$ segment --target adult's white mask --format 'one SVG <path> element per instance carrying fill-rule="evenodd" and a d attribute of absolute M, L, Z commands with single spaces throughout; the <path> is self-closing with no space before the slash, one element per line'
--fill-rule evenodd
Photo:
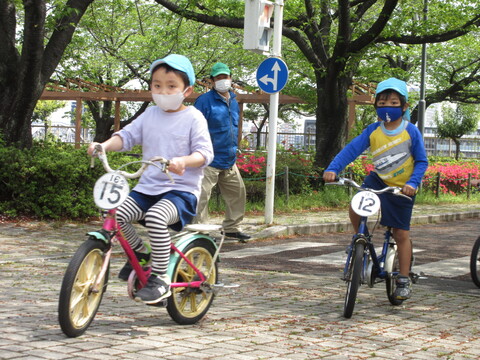
<path fill-rule="evenodd" d="M 231 79 L 223 79 L 221 80 L 215 81 L 215 88 L 218 92 L 223 93 L 227 92 L 231 87 L 232 82 Z"/>
<path fill-rule="evenodd" d="M 184 94 L 187 89 L 186 88 L 183 92 L 179 92 L 175 94 L 168 95 L 160 94 L 152 94 L 152 97 L 156 105 L 161 109 L 165 111 L 172 110 L 177 110 L 181 105 L 185 97 Z"/>

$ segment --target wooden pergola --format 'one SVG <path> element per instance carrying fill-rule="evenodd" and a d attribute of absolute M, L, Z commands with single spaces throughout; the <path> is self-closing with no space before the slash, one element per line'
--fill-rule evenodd
<path fill-rule="evenodd" d="M 120 130 L 120 105 L 122 101 L 129 101 L 148 102 L 152 101 L 151 93 L 147 90 L 134 90 L 121 88 L 102 84 L 98 85 L 81 79 L 65 79 L 66 85 L 60 85 L 56 83 L 49 83 L 44 90 L 39 100 L 49 100 L 76 101 L 75 128 L 75 147 L 80 148 L 81 120 L 83 101 L 111 101 L 115 102 L 114 126 L 114 131 Z M 355 109 L 356 105 L 374 104 L 375 86 L 362 84 L 355 82 L 351 88 L 352 96 L 348 99 L 349 105 L 349 128 L 351 128 L 355 120 Z M 240 93 L 238 90 L 246 92 L 246 90 L 234 84 L 234 87 L 240 108 L 239 135 L 239 142 L 241 141 L 242 131 L 244 104 L 249 103 L 270 103 L 270 95 L 262 92 L 248 93 Z M 282 104 L 305 103 L 302 99 L 287 95 L 280 94 L 279 102 Z M 194 93 L 185 99 L 192 104 L 201 93 Z M 207 92 L 211 87 L 211 83 L 198 81 L 197 84 L 201 85 Z"/>
<path fill-rule="evenodd" d="M 79 149 L 80 145 L 81 120 L 83 101 L 111 101 L 115 102 L 114 126 L 114 131 L 120 130 L 120 106 L 121 102 L 131 101 L 148 102 L 152 101 L 151 93 L 147 90 L 135 90 L 127 89 L 105 85 L 100 85 L 79 79 L 66 79 L 66 86 L 60 85 L 53 83 L 48 84 L 41 95 L 40 100 L 47 100 L 76 101 L 75 128 L 75 147 Z M 244 104 L 247 103 L 270 103 L 270 95 L 262 92 L 254 93 L 239 93 L 235 90 L 240 108 L 239 135 L 239 141 L 241 140 Z M 280 94 L 280 104 L 304 103 L 304 101 L 296 97 Z M 185 99 L 192 104 L 201 93 L 194 93 Z M 211 87 L 206 83 L 197 81 L 197 83 L 203 86 L 207 91 Z M 233 87 L 242 90 L 238 85 Z"/>
<path fill-rule="evenodd" d="M 373 105 L 374 103 L 376 86 L 374 86 L 371 84 L 362 84 L 355 81 L 351 87 L 351 91 L 352 95 L 348 100 L 349 110 L 349 119 L 348 128 L 351 129 L 355 121 L 356 117 L 356 105 Z"/>

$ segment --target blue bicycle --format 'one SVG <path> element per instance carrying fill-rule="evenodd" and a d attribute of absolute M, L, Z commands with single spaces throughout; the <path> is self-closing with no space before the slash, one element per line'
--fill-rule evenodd
<path fill-rule="evenodd" d="M 377 194 L 388 192 L 401 197 L 411 198 L 401 193 L 401 189 L 397 187 L 388 187 L 378 190 L 363 188 L 354 181 L 346 178 L 339 178 L 338 181 L 326 184 L 350 186 L 360 191 L 352 198 L 351 203 L 352 210 L 360 216 L 360 222 L 357 233 L 353 237 L 350 245 L 347 249 L 347 257 L 344 269 L 343 279 L 347 285 L 347 289 L 345 297 L 343 314 L 345 318 L 351 318 L 355 304 L 358 290 L 361 284 L 366 284 L 372 288 L 376 283 L 385 281 L 388 299 L 392 305 L 400 305 L 403 301 L 394 296 L 396 285 L 396 277 L 399 273 L 399 268 L 397 254 L 397 246 L 393 237 L 391 228 L 387 228 L 384 234 L 384 240 L 381 252 L 378 256 L 372 241 L 373 231 L 370 233 L 367 225 L 368 217 L 377 214 L 380 209 L 380 200 Z M 414 283 L 418 280 L 418 275 L 411 273 L 410 277 Z"/>

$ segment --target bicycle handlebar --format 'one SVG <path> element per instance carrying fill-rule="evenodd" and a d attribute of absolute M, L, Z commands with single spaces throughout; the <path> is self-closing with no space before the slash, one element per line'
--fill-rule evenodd
<path fill-rule="evenodd" d="M 365 188 L 359 185 L 353 180 L 347 178 L 337 177 L 335 182 L 326 183 L 326 185 L 333 185 L 350 186 L 363 191 L 368 191 L 372 192 L 376 194 L 379 194 L 387 192 L 394 194 L 392 195 L 400 196 L 404 197 L 410 200 L 412 200 L 413 199 L 409 196 L 402 193 L 402 189 L 398 187 L 393 187 L 389 186 L 382 189 L 378 190 L 367 188 Z"/>
<path fill-rule="evenodd" d="M 149 160 L 140 160 L 127 163 L 123 165 L 117 170 L 113 170 L 109 165 L 106 153 L 103 148 L 102 144 L 97 144 L 92 155 L 91 163 L 91 167 L 94 168 L 94 157 L 98 157 L 107 173 L 114 172 L 119 173 L 126 178 L 132 179 L 137 178 L 141 176 L 148 166 L 153 165 L 159 169 L 168 176 L 172 184 L 174 181 L 168 170 L 168 166 L 170 161 L 162 157 L 158 156 L 154 157 Z M 130 173 L 119 169 L 135 163 L 142 163 L 142 167 L 134 173 Z M 160 163 L 161 165 L 156 164 Z"/>

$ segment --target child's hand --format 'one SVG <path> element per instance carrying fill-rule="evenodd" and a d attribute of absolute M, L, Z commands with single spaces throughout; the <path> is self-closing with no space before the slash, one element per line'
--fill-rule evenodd
<path fill-rule="evenodd" d="M 87 151 L 88 155 L 92 156 L 95 149 L 95 146 L 99 144 L 98 142 L 93 142 L 89 144 Z"/>
<path fill-rule="evenodd" d="M 185 173 L 186 166 L 185 159 L 182 157 L 171 158 L 168 168 L 169 171 L 181 176 Z"/>
<path fill-rule="evenodd" d="M 416 192 L 416 189 L 413 187 L 409 185 L 404 185 L 402 189 L 402 193 L 408 196 L 414 196 Z"/>
<path fill-rule="evenodd" d="M 328 183 L 329 182 L 334 182 L 336 179 L 336 173 L 332 172 L 324 172 L 323 177 L 324 181 Z"/>

